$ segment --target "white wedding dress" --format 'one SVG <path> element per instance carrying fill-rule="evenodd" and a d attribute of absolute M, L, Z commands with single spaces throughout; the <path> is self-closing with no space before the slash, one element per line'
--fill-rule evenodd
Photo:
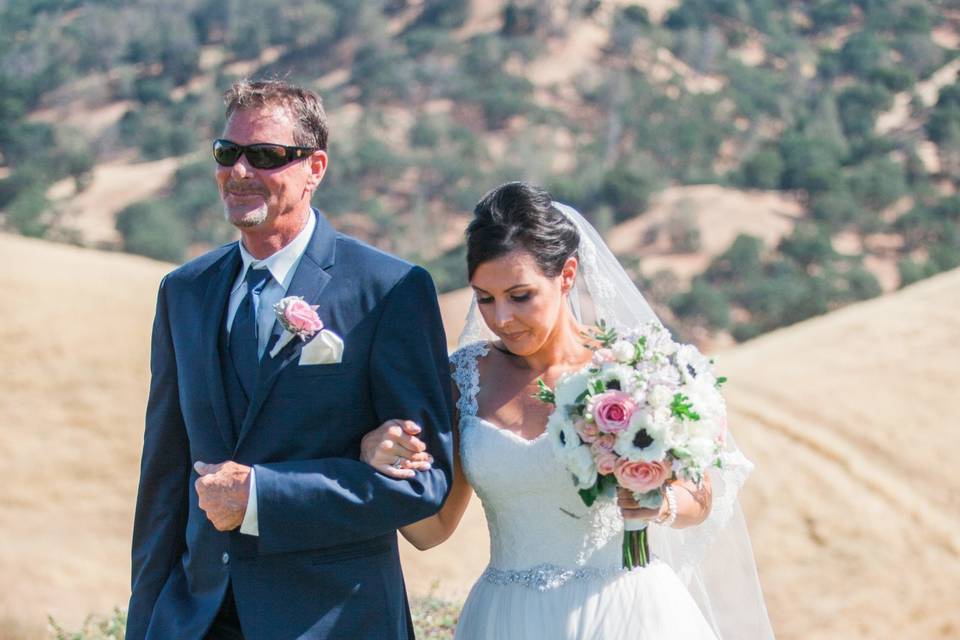
<path fill-rule="evenodd" d="M 657 558 L 655 545 L 651 543 L 652 562 L 645 567 L 627 571 L 621 568 L 622 521 L 614 499 L 601 500 L 589 509 L 582 503 L 568 473 L 556 457 L 546 435 L 528 441 L 477 416 L 476 396 L 480 385 L 477 360 L 488 352 L 486 341 L 465 346 L 453 354 L 454 378 L 460 391 L 460 455 L 466 477 L 481 500 L 488 523 L 490 538 L 490 564 L 469 593 L 455 633 L 458 640 L 716 640 L 716 635 L 672 567 Z"/>

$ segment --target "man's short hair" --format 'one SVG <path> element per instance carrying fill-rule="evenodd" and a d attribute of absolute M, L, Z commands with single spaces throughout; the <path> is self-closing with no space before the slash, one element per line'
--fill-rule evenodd
<path fill-rule="evenodd" d="M 234 83 L 224 94 L 223 98 L 226 106 L 226 115 L 227 121 L 236 110 L 273 106 L 280 106 L 285 108 L 294 119 L 294 140 L 298 146 L 313 147 L 326 151 L 329 132 L 326 116 L 320 96 L 313 91 L 279 80 L 264 80 L 252 81 L 244 79 Z"/>

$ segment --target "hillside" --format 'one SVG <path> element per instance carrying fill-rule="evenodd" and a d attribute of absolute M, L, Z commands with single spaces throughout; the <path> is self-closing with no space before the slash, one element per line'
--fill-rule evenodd
<path fill-rule="evenodd" d="M 9 263 L 27 268 L 0 272 L 0 358 L 6 364 L 0 371 L 0 454 L 4 461 L 4 486 L 0 506 L 0 530 L 4 531 L 0 552 L 0 637 L 9 638 L 18 624 L 25 629 L 43 629 L 47 612 L 74 625 L 88 613 L 108 611 L 125 603 L 129 589 L 129 542 L 138 474 L 147 384 L 149 339 L 157 285 L 169 266 L 139 257 L 97 252 L 0 234 L 0 251 Z"/>
<path fill-rule="evenodd" d="M 863 303 L 763 337 L 717 356 L 718 365 L 731 380 L 727 388 L 735 434 L 758 468 L 744 500 L 773 621 L 780 637 L 810 640 L 845 638 L 955 638 L 960 636 L 960 515 L 960 480 L 949 470 L 951 453 L 960 449 L 960 425 L 954 409 L 960 374 L 960 272 L 953 271 L 879 300 Z"/>
<path fill-rule="evenodd" d="M 952 407 L 960 375 L 960 271 L 952 271 L 891 295 L 785 329 L 716 355 L 719 369 L 730 378 L 727 391 L 736 436 L 758 467 L 743 499 L 777 636 L 785 640 L 871 639 L 881 637 L 955 638 L 960 632 L 955 604 L 960 577 L 959 486 L 943 453 L 960 449 L 960 435 Z M 72 626 L 90 612 L 104 613 L 127 600 L 129 572 L 128 548 L 141 442 L 150 327 L 156 286 L 168 265 L 137 258 L 0 235 L 0 252 L 18 264 L 40 265 L 30 271 L 0 274 L 0 348 L 5 366 L 0 377 L 5 392 L 0 398 L 0 454 L 6 462 L 4 492 L 0 504 L 0 638 L 39 637 L 47 612 Z M 461 599 L 486 562 L 487 540 L 482 514 L 475 498 L 462 527 L 448 543 L 428 552 L 402 549 L 411 593 L 426 593 L 435 585 L 439 594 Z M 460 318 L 462 311 L 443 297 L 444 320 Z"/>
<path fill-rule="evenodd" d="M 332 124 L 330 169 L 315 202 L 349 232 L 428 267 L 445 292 L 464 287 L 459 244 L 466 215 L 482 193 L 508 179 L 530 179 L 583 212 L 619 246 L 639 282 L 655 290 L 674 328 L 704 345 L 735 343 L 960 266 L 960 82 L 960 11 L 948 0 L 826 0 L 810 3 L 772 3 L 759 0 L 574 0 L 544 3 L 527 0 L 319 0 L 311 4 L 242 0 L 233 11 L 212 0 L 169 0 L 161 12 L 154 2 L 20 0 L 0 7 L 0 79 L 9 96 L 0 105 L 0 230 L 120 250 L 176 262 L 230 237 L 210 175 L 209 142 L 222 128 L 220 92 L 238 77 L 285 77 L 321 92 Z M 723 274 L 731 250 L 757 268 Z"/>

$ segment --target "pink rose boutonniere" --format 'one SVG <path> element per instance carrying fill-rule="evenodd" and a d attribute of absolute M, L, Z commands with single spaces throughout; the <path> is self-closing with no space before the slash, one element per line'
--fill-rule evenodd
<path fill-rule="evenodd" d="M 275 357 L 283 347 L 291 341 L 294 337 L 298 337 L 305 342 L 318 332 L 322 330 L 324 325 L 317 313 L 318 305 L 310 305 L 301 296 L 289 296 L 280 300 L 274 307 L 277 319 L 284 331 L 271 351 L 270 356 Z"/>

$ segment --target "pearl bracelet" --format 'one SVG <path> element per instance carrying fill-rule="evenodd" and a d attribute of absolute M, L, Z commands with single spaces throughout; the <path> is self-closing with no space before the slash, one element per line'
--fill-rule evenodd
<path fill-rule="evenodd" d="M 676 520 L 678 507 L 677 504 L 677 500 L 672 486 L 668 485 L 665 485 L 663 491 L 666 502 L 668 507 L 668 511 L 667 515 L 654 521 L 657 524 L 664 526 L 671 527 Z"/>

